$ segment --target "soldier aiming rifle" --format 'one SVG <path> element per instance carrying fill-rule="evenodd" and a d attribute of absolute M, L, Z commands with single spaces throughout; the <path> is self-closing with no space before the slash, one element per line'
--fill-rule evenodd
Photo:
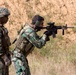
<path fill-rule="evenodd" d="M 65 29 L 68 27 L 66 26 L 61 27 L 63 26 L 55 26 L 54 23 L 48 23 L 49 26 L 45 27 L 43 26 L 44 24 L 44 18 L 39 15 L 35 15 L 32 19 L 32 23 L 29 24 L 25 24 L 25 25 L 22 30 L 21 30 L 17 39 L 15 39 L 15 42 L 14 40 L 16 46 L 14 50 L 13 51 L 13 55 L 12 60 L 14 63 L 16 70 L 16 75 L 31 75 L 28 63 L 27 56 L 30 52 L 34 50 L 33 48 L 35 47 L 39 48 L 43 48 L 41 47 L 45 46 L 46 42 L 48 41 L 48 37 L 52 35 L 53 35 L 54 38 L 57 33 L 57 30 L 60 29 L 64 30 Z M 41 30 L 42 29 L 48 29 L 44 32 L 43 36 L 40 37 L 36 32 Z"/>

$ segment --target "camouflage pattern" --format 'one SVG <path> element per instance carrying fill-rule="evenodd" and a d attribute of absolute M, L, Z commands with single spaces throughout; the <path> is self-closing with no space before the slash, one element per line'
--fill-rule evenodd
<path fill-rule="evenodd" d="M 41 48 L 45 45 L 46 41 L 46 35 L 45 34 L 41 37 L 38 36 L 35 30 L 28 25 L 24 27 L 24 31 L 22 35 L 23 37 L 28 38 L 26 39 L 30 41 L 29 42 L 33 44 L 35 47 L 40 48 Z"/>
<path fill-rule="evenodd" d="M 3 7 L 0 7 L 0 17 L 2 17 L 10 15 L 10 13 L 8 9 Z"/>
<path fill-rule="evenodd" d="M 28 67 L 28 62 L 24 55 L 17 50 L 19 49 L 15 49 L 12 61 L 13 61 L 16 71 L 16 75 L 31 75 L 30 72 L 29 65 Z"/>
<path fill-rule="evenodd" d="M 13 52 L 13 55 L 12 60 L 14 63 L 16 70 L 16 75 L 30 75 L 30 70 L 28 64 L 26 60 L 27 55 L 32 51 L 34 47 L 41 48 L 45 45 L 46 41 L 46 35 L 44 35 L 41 37 L 38 36 L 35 30 L 31 27 L 30 28 L 30 24 L 29 26 L 27 23 L 21 31 L 18 37 L 17 38 L 16 46 Z"/>
<path fill-rule="evenodd" d="M 9 72 L 8 68 L 11 63 L 9 51 L 9 47 L 11 43 L 10 44 L 10 39 L 9 38 L 7 29 L 3 26 L 1 26 L 0 29 L 0 75 L 9 75 L 9 74 L 8 70 Z"/>

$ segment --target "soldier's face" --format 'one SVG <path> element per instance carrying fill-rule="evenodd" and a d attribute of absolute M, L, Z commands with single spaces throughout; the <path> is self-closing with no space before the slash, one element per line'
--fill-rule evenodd
<path fill-rule="evenodd" d="M 39 26 L 42 27 L 43 27 L 44 21 L 41 21 Z"/>
<path fill-rule="evenodd" d="M 8 19 L 8 16 L 5 16 L 1 18 L 1 23 L 3 24 L 7 23 Z"/>
<path fill-rule="evenodd" d="M 41 21 L 39 25 L 40 26 L 37 26 L 35 27 L 36 31 L 40 31 L 42 29 L 40 28 L 44 26 L 43 25 L 44 21 Z"/>

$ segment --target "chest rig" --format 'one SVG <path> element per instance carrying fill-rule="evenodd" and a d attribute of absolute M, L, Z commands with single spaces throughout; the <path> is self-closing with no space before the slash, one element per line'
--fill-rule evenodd
<path fill-rule="evenodd" d="M 34 47 L 33 44 L 28 41 L 27 38 L 22 36 L 22 35 L 24 32 L 24 30 L 22 30 L 17 39 L 16 44 L 16 48 L 26 56 L 30 53 L 31 53 Z"/>

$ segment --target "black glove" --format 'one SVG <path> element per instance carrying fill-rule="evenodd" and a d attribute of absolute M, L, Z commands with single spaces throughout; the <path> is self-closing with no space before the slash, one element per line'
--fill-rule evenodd
<path fill-rule="evenodd" d="M 46 38 L 46 41 L 50 41 L 50 39 L 48 35 Z"/>
<path fill-rule="evenodd" d="M 51 34 L 49 31 L 45 31 L 44 33 L 47 37 L 46 36 L 46 41 L 49 41 L 50 40 L 49 37 Z"/>
<path fill-rule="evenodd" d="M 47 36 L 50 36 L 51 35 L 50 31 L 46 31 L 43 33 Z"/>

